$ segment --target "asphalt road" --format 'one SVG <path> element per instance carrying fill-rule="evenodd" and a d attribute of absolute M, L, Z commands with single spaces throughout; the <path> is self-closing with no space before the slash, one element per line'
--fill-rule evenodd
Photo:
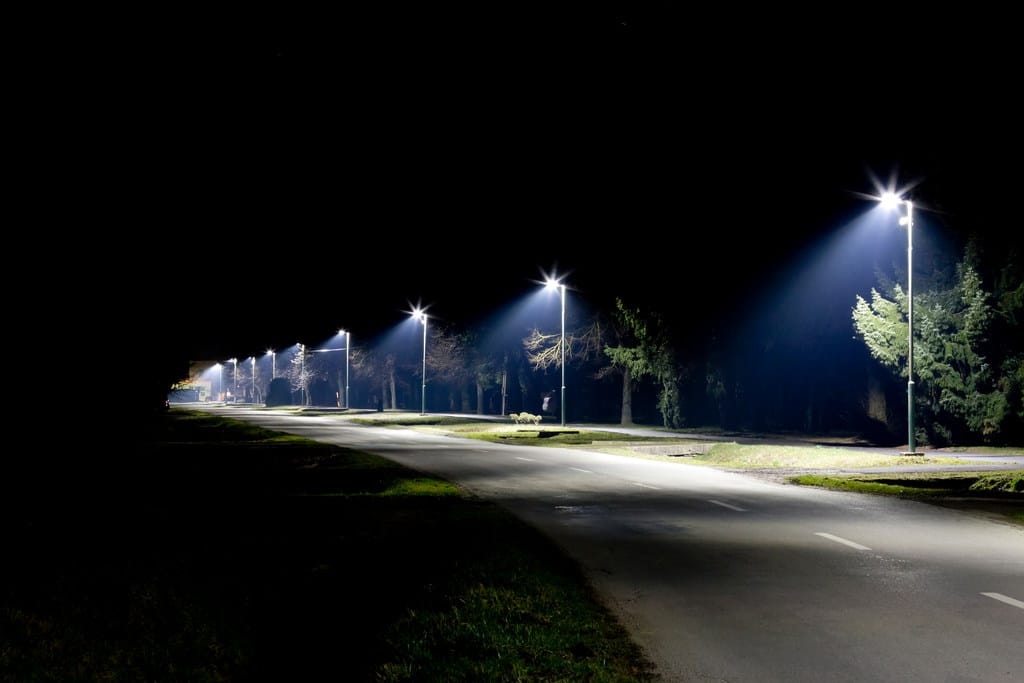
<path fill-rule="evenodd" d="M 647 651 L 665 681 L 1020 681 L 1024 665 L 1024 528 L 961 512 L 910 501 L 786 485 L 699 466 L 618 456 L 587 450 L 498 445 L 408 430 L 363 426 L 329 417 L 295 416 L 238 407 L 212 409 L 271 428 L 386 456 L 407 466 L 454 481 L 476 494 L 505 506 L 554 539 L 581 564 L 597 591 Z"/>

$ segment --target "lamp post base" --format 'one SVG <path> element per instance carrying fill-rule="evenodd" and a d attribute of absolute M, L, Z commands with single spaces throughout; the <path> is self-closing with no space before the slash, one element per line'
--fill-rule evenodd
<path fill-rule="evenodd" d="M 923 452 L 915 451 L 902 451 L 897 455 L 904 456 L 922 456 L 927 455 Z"/>

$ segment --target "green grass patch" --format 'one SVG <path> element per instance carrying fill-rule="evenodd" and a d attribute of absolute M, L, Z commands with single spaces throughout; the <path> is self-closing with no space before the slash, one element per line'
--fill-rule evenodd
<path fill-rule="evenodd" d="M 908 483 L 896 483 L 862 479 L 850 477 L 843 477 L 807 474 L 790 477 L 787 480 L 803 485 L 824 487 L 839 490 L 902 496 L 913 495 L 943 495 L 948 493 L 949 489 L 923 486 L 913 486 Z"/>
<path fill-rule="evenodd" d="M 1004 472 L 996 472 L 979 474 L 977 478 L 971 485 L 969 490 L 973 492 L 992 492 L 1012 494 L 1019 494 L 1024 498 L 1024 471 L 1014 471 Z"/>
<path fill-rule="evenodd" d="M 736 468 L 771 468 L 826 469 L 854 467 L 886 467 L 917 464 L 959 464 L 965 461 L 950 457 L 909 456 L 861 451 L 836 447 L 815 446 L 811 447 L 798 446 L 744 445 L 733 443 L 714 444 L 706 453 L 687 458 L 688 462 Z"/>
<path fill-rule="evenodd" d="M 928 472 L 902 473 L 897 477 L 882 474 L 829 476 L 810 474 L 795 475 L 786 479 L 792 483 L 863 493 L 898 496 L 965 510 L 995 515 L 1016 524 L 1024 524 L 1024 471 L 972 472 Z"/>
<path fill-rule="evenodd" d="M 449 482 L 437 479 L 416 477 L 400 479 L 394 482 L 380 494 L 387 496 L 456 496 L 461 495 L 460 489 Z"/>
<path fill-rule="evenodd" d="M 1024 500 L 1024 471 L 985 471 L 977 472 L 957 471 L 941 472 L 904 472 L 897 476 L 882 474 L 856 474 L 829 476 L 813 475 L 799 475 L 787 478 L 797 483 L 838 487 L 847 483 L 854 485 L 878 486 L 877 492 L 895 492 L 898 488 L 910 493 L 924 493 L 936 495 L 993 496 Z"/>
<path fill-rule="evenodd" d="M 449 582 L 432 586 L 385 632 L 390 655 L 377 671 L 380 681 L 392 681 L 649 681 L 652 675 L 619 624 L 599 604 L 576 569 L 547 542 L 523 524 L 489 508 L 479 519 L 465 521 L 472 527 L 501 530 L 474 547 L 475 561 L 457 565 Z"/>

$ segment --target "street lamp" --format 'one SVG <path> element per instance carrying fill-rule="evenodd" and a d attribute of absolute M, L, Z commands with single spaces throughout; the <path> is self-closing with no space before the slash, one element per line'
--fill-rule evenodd
<path fill-rule="evenodd" d="M 421 396 L 421 415 L 426 415 L 425 404 L 426 382 L 426 350 L 428 315 L 422 310 L 417 308 L 411 314 L 413 318 L 423 323 L 422 381 Z"/>
<path fill-rule="evenodd" d="M 560 343 L 561 351 L 561 426 L 566 427 L 566 394 L 565 371 L 565 319 L 566 297 L 566 285 L 555 279 L 547 278 L 545 287 L 549 289 L 559 289 L 561 298 L 561 339 Z"/>
<path fill-rule="evenodd" d="M 300 355 L 300 373 L 299 377 L 300 395 L 301 406 L 306 406 L 306 386 L 305 363 L 306 350 L 304 344 L 298 342 L 296 346 Z"/>
<path fill-rule="evenodd" d="M 266 353 L 272 355 L 272 370 L 271 379 L 276 378 L 276 352 L 273 348 L 269 348 Z"/>
<path fill-rule="evenodd" d="M 228 360 L 233 364 L 232 379 L 233 377 L 234 393 L 235 399 L 237 399 L 237 389 L 238 391 L 237 382 L 237 358 L 232 358 Z"/>
<path fill-rule="evenodd" d="M 345 409 L 350 409 L 349 397 L 349 351 L 351 343 L 351 332 L 343 329 L 339 330 L 339 334 L 344 335 L 346 340 L 346 345 L 345 350 L 346 354 L 345 359 Z"/>
<path fill-rule="evenodd" d="M 913 265 L 912 254 L 913 204 L 911 200 L 899 198 L 896 194 L 890 192 L 884 194 L 881 199 L 884 206 L 895 207 L 901 204 L 905 206 L 907 210 L 906 216 L 901 216 L 898 224 L 907 226 L 907 238 L 908 280 L 907 289 L 908 311 L 908 354 L 907 365 L 908 379 L 907 386 L 908 408 L 908 451 L 905 455 L 916 455 L 914 409 L 913 352 L 914 347 L 913 324 L 913 306 L 912 275 Z"/>
<path fill-rule="evenodd" d="M 311 352 L 318 352 L 316 353 L 345 350 L 345 396 L 344 407 L 349 409 L 349 359 L 350 333 L 343 329 L 340 329 L 337 334 L 346 338 L 346 346 L 343 348 L 328 348 L 311 350 Z"/>
<path fill-rule="evenodd" d="M 254 404 L 256 400 L 256 385 L 255 381 L 256 375 L 256 359 L 254 355 L 249 358 L 251 358 L 251 394 L 250 399 Z"/>

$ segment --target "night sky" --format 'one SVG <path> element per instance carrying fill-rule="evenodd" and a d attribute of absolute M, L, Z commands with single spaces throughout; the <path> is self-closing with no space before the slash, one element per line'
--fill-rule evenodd
<path fill-rule="evenodd" d="M 1019 133 L 1009 125 L 1010 67 L 999 39 L 971 52 L 930 41 L 901 56 L 899 27 L 815 33 L 788 28 L 786 17 L 751 17 L 737 24 L 671 3 L 619 3 L 570 8 L 364 9 L 338 14 L 270 11 L 218 31 L 189 20 L 149 44 L 143 34 L 131 42 L 144 56 L 154 56 L 138 103 L 123 114 L 124 165 L 118 216 L 137 238 L 106 274 L 105 303 L 123 328 L 140 363 L 152 358 L 221 360 L 328 337 L 341 326 L 368 340 L 401 321 L 410 304 L 425 304 L 441 320 L 468 324 L 531 291 L 543 271 L 567 276 L 572 299 L 600 306 L 617 296 L 658 310 L 699 334 L 781 319 L 763 305 L 804 278 L 818 253 L 872 206 L 857 193 L 872 193 L 876 181 L 914 187 L 915 199 L 933 209 L 954 242 L 972 229 L 1006 237 L 1017 223 L 1010 209 L 1019 184 Z M 846 322 L 854 302 L 844 290 L 839 301 L 801 300 L 810 316 L 819 305 Z M 889 264 L 906 258 L 894 217 Z"/>

